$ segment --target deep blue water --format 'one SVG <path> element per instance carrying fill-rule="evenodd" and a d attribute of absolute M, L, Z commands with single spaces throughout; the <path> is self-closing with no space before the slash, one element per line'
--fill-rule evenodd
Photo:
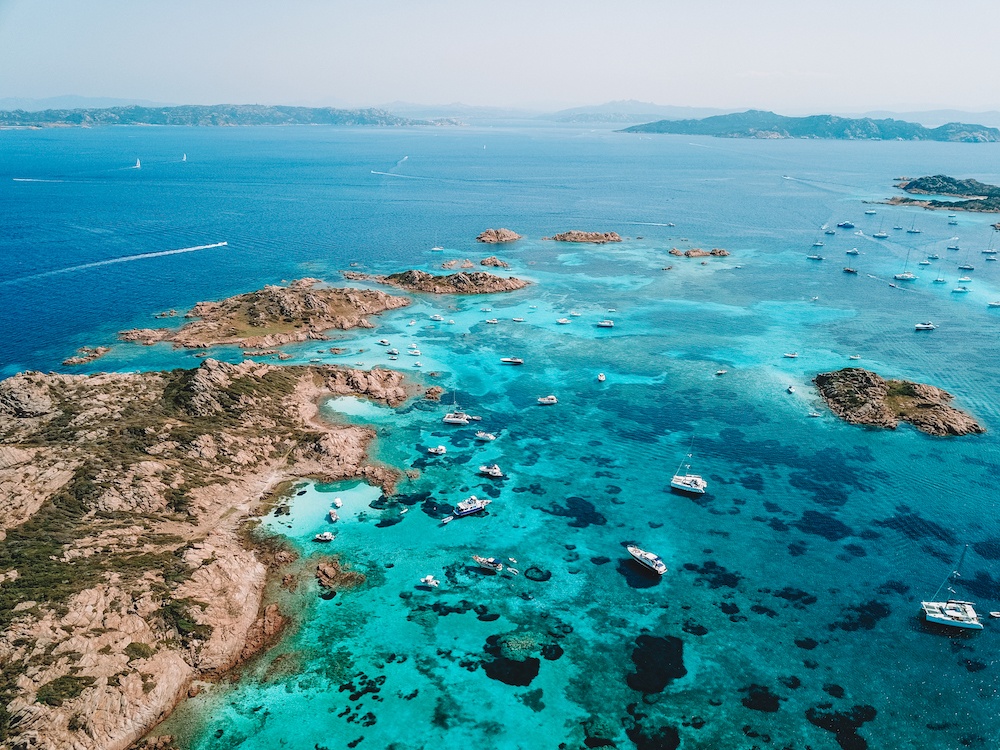
<path fill-rule="evenodd" d="M 313 486 L 268 526 L 311 555 L 313 534 L 331 527 L 338 535 L 329 549 L 369 577 L 364 587 L 324 602 L 308 587 L 284 596 L 300 626 L 235 684 L 216 686 L 184 705 L 165 727 L 193 748 L 342 747 L 362 736 L 358 747 L 579 747 L 588 721 L 621 747 L 706 747 L 990 747 L 998 738 L 996 624 L 968 638 L 933 632 L 918 622 L 919 601 L 933 594 L 966 543 L 973 544 L 956 591 L 984 612 L 1000 608 L 1000 529 L 996 520 L 997 341 L 1000 264 L 984 261 L 995 217 L 963 215 L 950 227 L 945 213 L 865 205 L 892 194 L 893 177 L 941 173 L 1000 181 L 996 149 L 989 145 L 723 140 L 554 129 L 117 129 L 0 132 L 0 374 L 54 368 L 78 346 L 113 343 L 116 330 L 153 324 L 152 314 L 310 274 L 335 282 L 349 263 L 382 273 L 497 253 L 534 285 L 518 293 L 488 298 L 419 298 L 412 307 L 381 317 L 378 328 L 341 336 L 354 353 L 338 358 L 309 343 L 287 348 L 299 360 L 386 363 L 379 337 L 422 352 L 394 363 L 429 381 L 429 371 L 499 439 L 484 447 L 473 442 L 474 428 L 444 428 L 443 406 L 412 402 L 396 412 L 347 400 L 329 404 L 330 417 L 377 425 L 376 459 L 419 472 L 392 501 L 366 485 Z M 883 433 L 843 425 L 822 408 L 809 382 L 814 373 L 849 365 L 849 354 L 883 375 L 908 377 L 946 388 L 990 430 L 985 436 L 935 440 L 909 428 Z M 199 360 L 168 348 L 117 345 L 110 355 L 79 371 L 195 366 Z M 711 485 L 696 501 L 669 492 L 666 484 L 693 441 L 693 466 Z M 539 238 L 571 228 L 620 232 L 627 242 L 599 247 L 554 244 Z M 493 498 L 487 514 L 440 525 L 441 509 L 473 493 Z M 671 570 L 653 581 L 627 562 L 626 542 L 657 551 Z M 469 559 L 474 552 L 518 559 L 519 576 L 481 576 Z M 475 235 L 496 225 L 513 228 L 527 238 L 512 246 L 476 247 Z M 733 255 L 702 262 L 668 255 L 672 247 L 724 247 Z M 69 270 L 79 265 L 222 242 L 229 246 Z M 477 466 L 497 461 L 510 477 L 492 485 L 476 476 Z M 965 261 L 975 265 L 969 294 L 953 294 Z M 819 227 L 847 219 L 858 226 L 827 237 Z M 345 502 L 338 525 L 324 518 L 335 495 Z M 914 283 L 889 285 L 904 266 L 920 276 Z M 433 592 L 415 587 L 428 572 L 443 580 Z M 499 356 L 524 356 L 524 368 L 503 368 Z M 931 319 L 941 327 L 915 334 L 913 323 Z M 539 408 L 536 397 L 557 394 L 559 405 Z M 427 457 L 427 446 L 447 445 L 444 458 Z M 238 361 L 240 352 L 219 348 L 213 356 Z M 593 325 L 604 316 L 616 320 L 610 331 Z M 891 239 L 870 238 L 883 225 Z"/>

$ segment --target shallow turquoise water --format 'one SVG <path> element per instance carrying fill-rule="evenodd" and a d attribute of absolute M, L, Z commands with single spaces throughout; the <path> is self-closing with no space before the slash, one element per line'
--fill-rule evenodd
<path fill-rule="evenodd" d="M 149 313 L 308 274 L 331 279 L 351 261 L 377 273 L 496 253 L 534 285 L 515 294 L 473 298 L 416 298 L 414 306 L 379 317 L 377 328 L 286 348 L 299 361 L 389 365 L 381 337 L 403 352 L 393 365 L 449 390 L 440 405 L 417 400 L 395 410 L 341 398 L 325 406 L 330 417 L 376 426 L 375 460 L 420 472 L 388 500 L 366 484 L 304 485 L 286 514 L 265 521 L 307 555 L 332 552 L 368 577 L 365 586 L 323 601 L 309 585 L 292 597 L 299 627 L 233 684 L 218 685 L 187 702 L 162 730 L 199 749 L 357 747 L 578 747 L 586 722 L 598 719 L 621 747 L 718 747 L 987 747 L 997 738 L 997 625 L 969 638 L 930 632 L 916 619 L 920 599 L 933 593 L 966 542 L 974 545 L 956 590 L 984 611 L 1000 608 L 1000 535 L 995 518 L 998 413 L 996 345 L 1000 272 L 978 252 L 990 242 L 989 217 L 962 215 L 954 228 L 944 214 L 885 207 L 866 217 L 864 201 L 887 196 L 894 176 L 943 172 L 995 182 L 1000 176 L 981 172 L 995 153 L 990 146 L 645 139 L 582 131 L 138 130 L 3 135 L 15 156 L 0 177 L 1 212 L 17 204 L 22 238 L 2 238 L 6 369 L 55 368 L 72 347 L 109 341 L 117 329 L 149 322 Z M 853 353 L 871 370 L 944 386 L 991 430 L 986 436 L 941 441 L 912 431 L 876 432 L 843 425 L 824 410 L 809 382 L 814 373 L 848 365 Z M 89 370 L 194 366 L 200 360 L 169 347 L 119 347 Z M 33 279 L 26 275 L 125 254 L 225 240 L 232 253 L 197 252 Z M 598 247 L 557 245 L 537 238 L 568 228 L 620 231 L 629 241 Z M 692 467 L 711 484 L 703 499 L 671 494 L 666 485 L 693 440 Z M 124 150 L 126 135 L 143 154 L 143 173 L 101 173 L 92 165 Z M 628 542 L 655 550 L 671 570 L 652 580 L 627 561 Z M 493 499 L 487 513 L 441 525 L 451 506 L 473 493 Z M 478 231 L 503 224 L 529 237 L 513 246 L 475 247 Z M 470 555 L 514 558 L 519 575 L 482 575 Z M 669 256 L 672 247 L 726 247 L 731 257 L 702 261 Z M 466 429 L 440 423 L 453 401 L 483 420 Z M 3 177 L 82 175 L 85 182 L 25 185 Z M 976 266 L 970 295 L 951 294 L 966 257 Z M 919 280 L 899 289 L 888 285 L 908 257 Z M 179 175 L 166 155 L 185 150 L 198 172 Z M 501 482 L 477 477 L 477 466 L 496 461 L 509 476 Z M 819 228 L 846 219 L 858 226 L 827 237 Z M 327 528 L 338 538 L 320 550 L 310 539 Z M 913 324 L 930 318 L 941 327 L 928 335 L 914 333 Z M 472 440 L 480 427 L 500 436 L 487 446 Z M 343 499 L 339 522 L 325 520 L 334 497 Z M 427 573 L 443 581 L 434 591 L 417 587 Z M 889 229 L 917 220 L 920 236 Z M 523 356 L 524 367 L 504 367 L 502 356 Z M 213 356 L 238 361 L 240 352 L 222 347 Z M 826 261 L 807 261 L 818 238 Z M 551 392 L 560 403 L 542 408 L 535 399 Z M 926 268 L 915 263 L 934 251 L 943 256 Z M 891 240 L 870 239 L 883 220 Z M 427 446 L 447 446 L 444 457 L 427 456 Z M 945 251 L 958 234 L 963 251 Z"/>

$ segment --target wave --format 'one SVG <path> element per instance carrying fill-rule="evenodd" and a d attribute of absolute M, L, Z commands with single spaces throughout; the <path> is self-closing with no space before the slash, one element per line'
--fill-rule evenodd
<path fill-rule="evenodd" d="M 109 265 L 172 255 L 228 246 L 227 240 L 217 243 L 170 250 L 149 252 L 92 262 L 43 272 L 1 282 L 0 285 L 8 285 L 20 282 L 33 280 L 52 276 Z"/>

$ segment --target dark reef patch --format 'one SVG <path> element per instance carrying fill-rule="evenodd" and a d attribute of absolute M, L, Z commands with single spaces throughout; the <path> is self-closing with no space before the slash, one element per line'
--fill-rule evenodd
<path fill-rule="evenodd" d="M 598 565 L 603 565 L 611 562 L 611 558 L 604 556 L 597 556 L 590 558 L 591 563 Z"/>
<path fill-rule="evenodd" d="M 631 658 L 636 668 L 636 672 L 627 676 L 626 681 L 630 688 L 647 695 L 661 692 L 669 683 L 686 675 L 687 671 L 683 661 L 683 640 L 673 636 L 662 636 L 640 635 L 635 640 L 636 646 L 633 650 Z"/>
<path fill-rule="evenodd" d="M 871 600 L 861 604 L 845 607 L 842 619 L 829 625 L 829 629 L 833 630 L 838 628 L 850 632 L 861 630 L 873 630 L 879 621 L 889 616 L 891 609 L 886 603 L 875 600 Z"/>
<path fill-rule="evenodd" d="M 687 563 L 683 566 L 685 570 L 696 572 L 700 575 L 695 580 L 699 583 L 707 583 L 710 589 L 714 589 L 723 587 L 736 588 L 739 584 L 743 577 L 739 573 L 730 571 L 712 560 L 703 563 L 700 567 L 693 563 Z"/>
<path fill-rule="evenodd" d="M 977 571 L 974 578 L 970 579 L 964 578 L 957 579 L 957 583 L 977 597 L 996 600 L 1000 598 L 1000 583 L 989 574 L 983 571 Z"/>
<path fill-rule="evenodd" d="M 817 602 L 817 598 L 805 591 L 792 587 L 786 587 L 773 593 L 773 596 L 787 601 L 794 607 L 798 609 L 804 609 Z"/>
<path fill-rule="evenodd" d="M 845 691 L 842 686 L 834 684 L 825 684 L 822 690 L 835 698 L 840 699 L 845 696 Z"/>
<path fill-rule="evenodd" d="M 512 686 L 528 686 L 538 674 L 540 669 L 540 660 L 536 657 L 529 656 L 521 660 L 512 659 L 504 655 L 500 635 L 488 636 L 484 650 L 491 658 L 483 660 L 483 668 L 488 677 Z"/>
<path fill-rule="evenodd" d="M 653 730 L 649 733 L 639 725 L 626 731 L 628 738 L 635 744 L 636 750 L 676 750 L 680 745 L 680 737 L 677 729 L 670 726 L 663 726 Z"/>
<path fill-rule="evenodd" d="M 744 688 L 739 691 L 748 694 L 742 698 L 741 703 L 748 709 L 769 713 L 777 712 L 780 708 L 780 698 L 775 694 L 766 686 L 756 684 L 752 684 Z"/>
<path fill-rule="evenodd" d="M 890 593 L 896 593 L 901 595 L 905 595 L 910 591 L 910 587 L 901 581 L 894 580 L 887 581 L 877 588 L 877 593 L 884 596 Z"/>
<path fill-rule="evenodd" d="M 572 496 L 567 498 L 565 506 L 554 502 L 547 507 L 543 506 L 533 506 L 534 508 L 550 515 L 572 519 L 568 525 L 575 528 L 585 528 L 591 525 L 603 526 L 607 523 L 607 518 L 598 512 L 594 504 L 580 497 Z"/>
<path fill-rule="evenodd" d="M 748 490 L 759 492 L 763 492 L 764 488 L 764 481 L 762 475 L 755 473 L 749 473 L 739 477 L 738 481 L 742 487 Z"/>
<path fill-rule="evenodd" d="M 952 533 L 940 525 L 936 523 L 923 518 L 907 506 L 903 505 L 896 509 L 896 514 L 886 519 L 873 521 L 875 526 L 896 530 L 913 540 L 918 540 L 928 538 L 936 539 L 950 545 L 957 544 L 956 539 Z"/>
<path fill-rule="evenodd" d="M 791 524 L 804 533 L 820 536 L 830 541 L 838 541 L 853 534 L 852 529 L 848 526 L 831 515 L 811 510 L 804 511 L 800 520 Z"/>
<path fill-rule="evenodd" d="M 991 561 L 1000 559 L 1000 540 L 996 539 L 989 539 L 972 544 L 974 551 L 983 558 Z"/>
<path fill-rule="evenodd" d="M 549 580 L 552 576 L 551 572 L 536 566 L 529 566 L 522 574 L 528 579 L 535 582 L 544 582 Z"/>
<path fill-rule="evenodd" d="M 842 489 L 843 485 L 836 483 L 820 482 L 814 473 L 792 472 L 789 476 L 789 483 L 796 488 L 812 494 L 813 500 L 823 506 L 833 508 L 841 507 L 846 504 L 849 498 L 848 494 Z"/>
<path fill-rule="evenodd" d="M 866 750 L 869 743 L 856 732 L 862 725 L 873 720 L 877 713 L 874 707 L 867 705 L 856 705 L 849 711 L 840 712 L 832 711 L 825 711 L 820 707 L 814 707 L 807 710 L 806 715 L 808 721 L 818 727 L 834 733 L 838 744 L 843 750 Z"/>
<path fill-rule="evenodd" d="M 808 637 L 800 639 L 795 639 L 794 643 L 798 647 L 805 650 L 813 650 L 818 645 L 818 641 Z"/>

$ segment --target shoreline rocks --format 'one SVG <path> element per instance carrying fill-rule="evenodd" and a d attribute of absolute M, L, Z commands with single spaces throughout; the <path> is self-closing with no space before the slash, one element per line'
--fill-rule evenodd
<path fill-rule="evenodd" d="M 520 239 L 523 237 L 510 229 L 503 228 L 497 229 L 488 229 L 483 232 L 477 237 L 477 241 L 489 244 L 495 244 L 512 242 Z"/>
<path fill-rule="evenodd" d="M 98 359 L 111 351 L 111 347 L 105 347 L 101 346 L 95 347 L 89 347 L 85 346 L 78 349 L 76 355 L 69 357 L 63 361 L 62 365 L 71 366 L 86 364 Z"/>
<path fill-rule="evenodd" d="M 542 239 L 562 242 L 604 244 L 612 242 L 622 242 L 621 236 L 615 232 L 591 232 L 576 230 L 571 230 L 566 232 L 561 233 Z"/>
<path fill-rule="evenodd" d="M 513 291 L 526 287 L 530 282 L 514 277 L 501 277 L 485 272 L 464 272 L 443 276 L 437 276 L 418 270 L 410 270 L 385 276 L 365 274 L 346 270 L 343 275 L 346 279 L 369 281 L 395 286 L 404 290 L 437 294 L 487 294 Z"/>
<path fill-rule="evenodd" d="M 813 379 L 821 396 L 834 413 L 848 423 L 891 429 L 896 429 L 900 420 L 906 421 L 923 432 L 937 436 L 957 436 L 982 433 L 986 431 L 973 417 L 951 406 L 952 395 L 934 386 L 899 380 L 885 380 L 875 373 L 859 368 L 846 368 L 835 372 L 820 373 Z"/>
<path fill-rule="evenodd" d="M 479 261 L 481 266 L 487 267 L 510 268 L 509 264 L 499 259 L 495 256 L 490 256 Z"/>
<path fill-rule="evenodd" d="M 694 248 L 684 251 L 682 251 L 675 247 L 668 251 L 670 255 L 681 257 L 695 258 L 706 257 L 726 257 L 730 255 L 729 251 L 719 248 L 714 248 L 710 251 L 706 251 L 700 248 Z"/>

